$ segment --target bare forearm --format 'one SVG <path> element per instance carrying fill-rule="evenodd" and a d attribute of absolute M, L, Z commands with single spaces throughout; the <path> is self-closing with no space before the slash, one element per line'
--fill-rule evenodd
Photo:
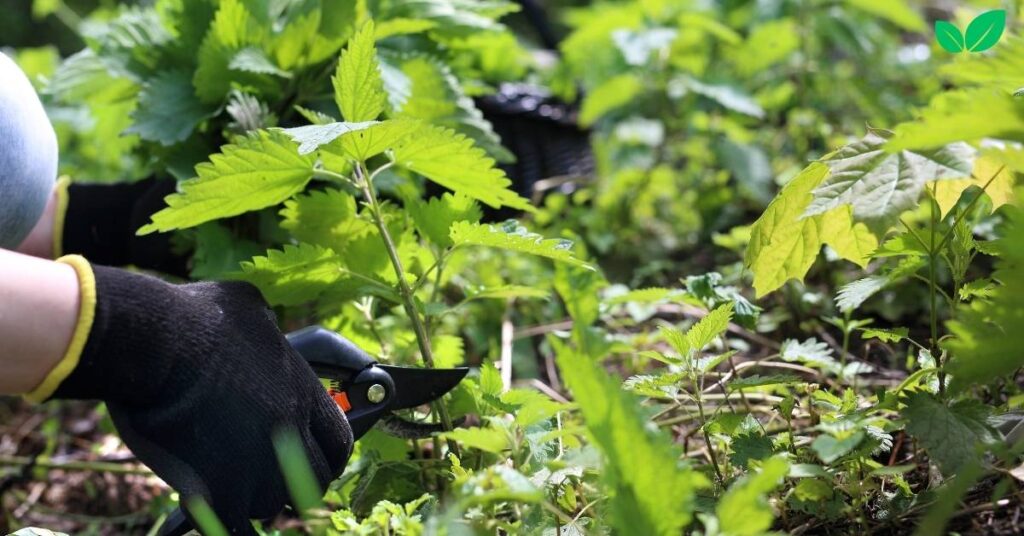
<path fill-rule="evenodd" d="M 0 353 L 0 394 L 19 394 L 28 392 L 35 388 L 64 356 L 78 320 L 80 287 L 75 269 L 68 265 L 0 249 L 0 339 L 2 346 Z"/>

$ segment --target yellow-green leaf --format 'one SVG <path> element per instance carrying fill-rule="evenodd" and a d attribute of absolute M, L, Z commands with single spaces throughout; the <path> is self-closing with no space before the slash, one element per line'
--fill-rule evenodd
<path fill-rule="evenodd" d="M 212 155 L 209 161 L 196 166 L 197 177 L 180 183 L 179 192 L 166 197 L 168 207 L 153 215 L 151 223 L 138 230 L 139 234 L 192 227 L 213 220 L 232 216 L 278 204 L 303 189 L 313 174 L 313 157 L 298 154 L 293 144 L 284 133 L 260 131 L 244 138 L 236 144 L 223 146 L 220 153 Z"/>
<path fill-rule="evenodd" d="M 268 302 L 275 305 L 296 305 L 316 298 L 343 277 L 342 263 L 340 257 L 330 249 L 308 244 L 295 245 L 285 245 L 282 250 L 269 250 L 265 256 L 258 256 L 247 262 L 243 262 L 241 278 L 257 286 L 262 292 Z"/>
<path fill-rule="evenodd" d="M 372 21 L 368 21 L 351 39 L 346 50 L 342 53 L 336 73 L 332 80 L 334 86 L 336 102 L 345 120 L 349 122 L 359 122 L 376 120 L 383 111 L 386 97 L 383 86 L 374 44 L 374 27 Z"/>
<path fill-rule="evenodd" d="M 502 170 L 496 167 L 494 160 L 465 136 L 445 128 L 428 125 L 423 125 L 412 134 L 404 138 L 394 149 L 393 154 L 396 165 L 418 173 L 448 189 L 469 196 L 495 208 L 506 206 L 531 212 L 535 210 L 528 201 L 509 189 L 511 182 Z"/>
<path fill-rule="evenodd" d="M 573 256 L 571 241 L 560 239 L 545 239 L 539 235 L 530 233 L 515 221 L 511 220 L 500 225 L 471 223 L 466 221 L 458 221 L 452 224 L 450 230 L 450 238 L 455 246 L 475 245 L 491 247 L 539 256 L 593 270 L 589 265 Z"/>
<path fill-rule="evenodd" d="M 853 222 L 849 206 L 839 206 L 824 213 L 804 218 L 801 217 L 813 199 L 812 191 L 827 177 L 829 170 L 824 164 L 817 162 L 812 164 L 786 185 L 751 228 L 751 237 L 746 253 L 745 262 L 753 273 L 756 295 L 760 297 L 780 287 L 790 279 L 802 280 L 814 261 L 823 244 L 829 244 L 842 258 L 866 267 L 869 254 L 877 247 L 877 239 L 864 224 Z"/>

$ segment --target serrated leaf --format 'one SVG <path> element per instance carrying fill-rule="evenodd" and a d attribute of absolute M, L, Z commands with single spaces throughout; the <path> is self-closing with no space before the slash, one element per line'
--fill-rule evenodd
<path fill-rule="evenodd" d="M 300 244 L 296 246 L 286 244 L 282 250 L 269 250 L 265 256 L 254 257 L 250 262 L 243 262 L 240 278 L 257 286 L 271 305 L 296 305 L 314 299 L 343 278 L 342 259 L 330 249 L 308 244 Z"/>
<path fill-rule="evenodd" d="M 977 299 L 959 309 L 955 320 L 947 323 L 953 337 L 943 341 L 942 346 L 952 354 L 949 369 L 953 377 L 951 389 L 957 392 L 971 385 L 985 383 L 1011 374 L 1024 363 L 1024 307 L 1020 307 L 1024 300 L 1024 210 L 1016 207 L 1004 211 L 1008 221 L 999 229 L 1003 235 L 990 246 L 999 257 L 993 278 L 1001 283 L 989 292 L 988 299 Z"/>
<path fill-rule="evenodd" d="M 355 130 L 350 134 L 343 136 L 335 142 L 327 144 L 321 148 L 323 152 L 340 158 L 361 161 L 365 161 L 397 146 L 407 136 L 416 134 L 421 128 L 425 128 L 422 123 L 403 119 L 393 119 L 374 123 L 363 129 Z"/>
<path fill-rule="evenodd" d="M 186 140 L 197 125 L 211 113 L 195 96 L 189 74 L 183 71 L 173 70 L 160 73 L 147 82 L 139 94 L 138 105 L 132 114 L 133 124 L 124 132 L 138 134 L 140 138 L 167 146 Z"/>
<path fill-rule="evenodd" d="M 299 241 L 332 249 L 339 253 L 343 253 L 348 242 L 361 236 L 373 229 L 373 224 L 357 219 L 355 198 L 345 192 L 335 189 L 327 189 L 320 191 L 312 191 L 285 202 L 284 207 L 280 213 L 283 219 L 280 225 Z"/>
<path fill-rule="evenodd" d="M 750 460 L 760 461 L 769 457 L 774 453 L 774 447 L 771 439 L 761 434 L 755 433 L 745 433 L 732 438 L 730 445 L 732 451 L 729 455 L 730 461 L 738 467 L 746 468 Z"/>
<path fill-rule="evenodd" d="M 718 503 L 715 510 L 720 524 L 721 533 L 733 536 L 752 536 L 762 534 L 771 527 L 774 517 L 766 495 L 778 487 L 789 471 L 789 463 L 781 457 L 773 457 L 763 463 L 759 472 L 742 477 L 729 488 Z"/>
<path fill-rule="evenodd" d="M 940 67 L 939 71 L 945 78 L 963 85 L 980 85 L 990 88 L 996 88 L 1005 92 L 1012 92 L 1024 86 L 1024 36 L 1016 35 L 1010 35 L 990 54 L 972 54 L 955 62 L 950 62 Z"/>
<path fill-rule="evenodd" d="M 652 288 L 636 289 L 610 298 L 604 302 L 609 305 L 615 305 L 627 303 L 632 303 L 649 304 L 662 302 L 669 299 L 673 296 L 682 293 L 679 290 L 660 287 L 650 287 Z"/>
<path fill-rule="evenodd" d="M 821 163 L 813 163 L 787 185 L 771 203 L 751 228 L 751 236 L 744 261 L 754 275 L 754 286 L 758 298 L 780 287 L 790 279 L 802 279 L 815 260 L 823 244 L 828 244 L 843 258 L 866 267 L 869 256 L 877 247 L 877 239 L 864 224 L 853 222 L 850 207 L 842 206 L 812 217 L 801 217 L 813 199 L 812 190 L 824 180 L 828 173 L 828 167 Z"/>
<path fill-rule="evenodd" d="M 238 143 L 222 147 L 221 153 L 211 155 L 210 160 L 196 166 L 197 177 L 179 184 L 179 192 L 165 198 L 168 207 L 151 216 L 152 222 L 139 229 L 138 235 L 191 227 L 209 221 L 232 216 L 278 204 L 304 188 L 313 174 L 313 162 L 310 157 L 297 154 L 292 144 L 284 134 L 272 132 L 259 132 L 241 139 Z"/>
<path fill-rule="evenodd" d="M 865 339 L 878 339 L 884 342 L 890 342 L 894 343 L 899 342 L 907 338 L 909 334 L 908 328 L 895 328 L 891 329 L 875 328 L 865 328 L 861 330 L 861 337 Z"/>
<path fill-rule="evenodd" d="M 774 385 L 783 385 L 788 384 L 803 383 L 804 380 L 795 376 L 783 374 L 776 374 L 764 376 L 756 374 L 750 376 L 733 379 L 726 384 L 727 388 L 731 390 L 737 390 L 747 388 L 760 387 Z"/>
<path fill-rule="evenodd" d="M 910 149 L 929 149 L 962 140 L 979 140 L 986 137 L 1001 138 L 1015 137 L 1024 134 L 1024 102 L 1013 98 L 1009 93 L 988 88 L 946 92 L 933 97 L 928 106 L 921 110 L 919 118 L 896 126 L 894 130 L 895 135 L 886 145 L 886 150 L 892 152 Z"/>
<path fill-rule="evenodd" d="M 197 280 L 213 280 L 222 279 L 229 274 L 238 271 L 241 263 L 264 251 L 263 247 L 254 242 L 236 237 L 225 227 L 217 223 L 212 222 L 199 226 L 196 230 L 195 240 L 196 244 L 191 260 L 190 276 Z"/>
<path fill-rule="evenodd" d="M 336 122 L 320 125 L 316 124 L 280 130 L 295 142 L 299 144 L 298 151 L 300 155 L 306 155 L 316 150 L 321 146 L 328 144 L 347 134 L 367 129 L 379 123 L 376 121 L 366 121 L 357 123 L 347 122 Z"/>
<path fill-rule="evenodd" d="M 336 73 L 332 80 L 335 92 L 335 99 L 344 119 L 349 122 L 360 122 L 376 120 L 383 111 L 386 97 L 378 64 L 374 42 L 374 26 L 372 21 L 368 21 L 350 40 L 348 46 L 341 56 Z"/>
<path fill-rule="evenodd" d="M 446 128 L 424 125 L 411 135 L 405 137 L 394 149 L 393 154 L 396 165 L 420 174 L 454 192 L 464 194 L 494 208 L 505 206 L 531 212 L 535 210 L 528 201 L 509 189 L 511 182 L 486 153 L 465 136 Z"/>
<path fill-rule="evenodd" d="M 893 134 L 882 131 L 871 131 L 863 139 L 845 146 L 823 160 L 830 170 L 830 176 L 815 188 L 812 201 L 803 213 L 804 217 L 818 215 L 843 205 L 851 205 L 854 221 L 865 222 L 881 236 L 904 211 L 915 208 L 927 181 L 953 179 L 970 176 L 973 166 L 975 151 L 966 143 L 954 143 L 936 150 L 899 151 L 889 154 L 883 147 Z"/>
<path fill-rule="evenodd" d="M 966 49 L 965 39 L 958 27 L 948 21 L 936 20 L 934 26 L 936 39 L 940 46 L 947 51 L 953 53 L 959 53 Z"/>
<path fill-rule="evenodd" d="M 477 449 L 492 453 L 499 454 L 510 448 L 510 439 L 505 431 L 497 428 L 459 428 L 443 434 L 443 438 L 454 440 L 468 447 Z"/>
<path fill-rule="evenodd" d="M 446 248 L 452 246 L 453 242 L 450 236 L 450 229 L 453 222 L 464 221 L 475 223 L 481 219 L 482 213 L 478 204 L 466 195 L 445 193 L 440 197 L 435 197 L 426 202 L 418 199 L 408 200 L 405 206 L 416 227 L 422 235 L 435 244 Z"/>
<path fill-rule="evenodd" d="M 471 223 L 466 221 L 456 221 L 450 228 L 450 237 L 454 246 L 474 245 L 491 247 L 539 256 L 576 266 L 593 270 L 591 266 L 573 256 L 571 241 L 560 239 L 545 239 L 536 233 L 530 233 L 515 220 L 509 220 L 500 225 Z"/>
<path fill-rule="evenodd" d="M 912 392 L 902 401 L 907 405 L 901 412 L 907 422 L 906 427 L 907 432 L 921 443 L 933 460 L 937 462 L 944 474 L 952 474 L 968 463 L 977 459 L 976 447 L 995 440 L 996 435 L 986 421 L 991 409 L 976 400 L 963 400 L 948 406 L 927 392 Z"/>
<path fill-rule="evenodd" d="M 240 0 L 224 0 L 220 4 L 212 22 L 198 50 L 197 67 L 192 80 L 197 95 L 203 103 L 212 104 L 220 102 L 228 94 L 233 82 L 240 82 L 244 84 L 261 84 L 260 77 L 265 75 L 249 72 L 229 70 L 231 61 L 239 51 L 251 45 L 259 45 L 266 38 L 266 31 L 251 15 Z"/>
<path fill-rule="evenodd" d="M 231 59 L 228 65 L 229 69 L 237 70 L 260 74 L 268 74 L 288 79 L 292 78 L 292 74 L 280 68 L 270 60 L 260 48 L 253 46 L 249 46 L 238 51 Z"/>
<path fill-rule="evenodd" d="M 393 110 L 392 117 L 414 119 L 439 126 L 450 128 L 467 136 L 494 158 L 501 162 L 515 162 L 515 156 L 502 146 L 500 138 L 494 131 L 491 124 L 476 106 L 472 98 L 467 96 L 459 80 L 445 62 L 435 57 L 420 53 L 406 53 L 399 55 L 385 56 L 382 65 L 384 84 Z"/>
<path fill-rule="evenodd" d="M 733 310 L 733 303 L 728 303 L 713 310 L 703 317 L 693 326 L 688 331 L 686 335 L 691 349 L 700 350 L 704 348 L 725 332 L 732 318 Z"/>
<path fill-rule="evenodd" d="M 965 44 L 968 51 L 975 52 L 980 52 L 988 49 L 994 46 L 999 40 L 1004 30 L 1006 22 L 1006 10 L 992 10 L 980 14 L 973 20 L 969 23 L 965 33 Z"/>
<path fill-rule="evenodd" d="M 840 311 L 847 313 L 855 310 L 869 298 L 893 283 L 911 275 L 925 265 L 925 261 L 917 256 L 901 259 L 898 265 L 893 269 L 885 273 L 873 275 L 842 285 L 837 293 L 836 304 Z M 904 243 L 897 244 L 891 240 L 885 244 L 891 249 L 886 251 L 894 251 Z"/>
<path fill-rule="evenodd" d="M 650 430 L 635 397 L 620 389 L 618 380 L 613 380 L 595 360 L 549 337 L 556 352 L 558 366 L 567 385 L 571 391 L 597 448 L 605 460 L 602 476 L 611 491 L 607 506 L 611 524 L 621 534 L 678 535 L 691 520 L 696 489 L 707 486 L 707 480 L 700 474 L 677 465 L 678 450 L 664 434 Z"/>

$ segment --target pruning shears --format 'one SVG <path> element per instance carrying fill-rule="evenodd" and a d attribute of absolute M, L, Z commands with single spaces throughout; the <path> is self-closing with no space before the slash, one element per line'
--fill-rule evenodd
<path fill-rule="evenodd" d="M 348 339 L 321 326 L 315 325 L 286 334 L 286 340 L 307 361 L 324 384 L 330 396 L 345 414 L 352 429 L 354 439 L 358 440 L 380 421 L 385 432 L 405 438 L 421 438 L 442 430 L 441 425 L 425 424 L 407 421 L 394 414 L 396 410 L 415 408 L 434 401 L 455 388 L 468 372 L 469 368 L 439 369 L 427 369 L 382 365 Z M 158 536 L 180 536 L 192 529 L 192 524 L 181 509 L 171 514 L 161 528 Z"/>

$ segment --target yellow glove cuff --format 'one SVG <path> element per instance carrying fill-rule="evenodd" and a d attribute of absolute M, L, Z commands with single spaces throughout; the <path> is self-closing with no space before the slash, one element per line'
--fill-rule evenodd
<path fill-rule="evenodd" d="M 35 389 L 24 396 L 27 400 L 37 403 L 47 400 L 57 389 L 60 385 L 77 367 L 94 321 L 96 302 L 96 281 L 91 266 L 83 257 L 76 255 L 61 256 L 57 261 L 72 266 L 77 273 L 80 285 L 80 303 L 78 321 L 67 349 L 64 356 Z M 63 210 L 58 215 L 58 221 L 63 220 Z"/>
<path fill-rule="evenodd" d="M 52 233 L 52 256 L 55 258 L 61 257 L 63 253 L 62 248 L 63 235 L 65 220 L 69 199 L 69 187 L 71 183 L 71 178 L 65 175 L 58 178 L 55 188 L 56 199 L 56 203 Z"/>

